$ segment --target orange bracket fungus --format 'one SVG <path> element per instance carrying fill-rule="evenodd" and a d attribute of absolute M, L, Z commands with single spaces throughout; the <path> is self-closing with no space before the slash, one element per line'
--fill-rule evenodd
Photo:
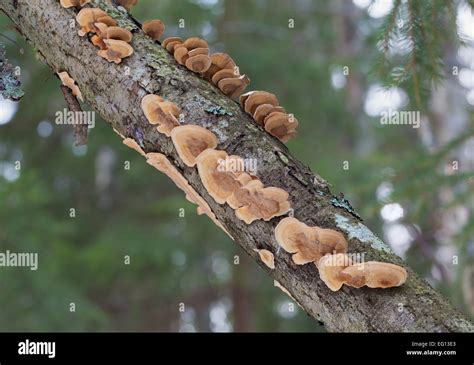
<path fill-rule="evenodd" d="M 169 101 L 166 101 L 158 95 L 150 94 L 144 97 L 141 102 L 141 107 L 149 123 L 158 125 L 157 130 L 169 137 L 171 136 L 171 131 L 179 125 L 177 118 L 179 117 L 180 111 L 178 107 L 173 103 Z"/>
<path fill-rule="evenodd" d="M 258 253 L 261 260 L 265 265 L 271 269 L 275 269 L 274 256 L 272 252 L 268 250 L 264 249 L 254 249 L 254 251 L 256 251 Z"/>
<path fill-rule="evenodd" d="M 235 98 L 240 96 L 241 94 L 250 83 L 250 79 L 246 75 L 242 75 L 242 76 L 230 78 L 224 78 L 219 81 L 217 85 L 218 87 L 223 93 L 231 98 Z"/>
<path fill-rule="evenodd" d="M 264 126 L 265 130 L 282 141 L 282 142 L 286 142 L 290 139 L 296 135 L 296 129 L 298 126 L 298 120 L 294 116 L 281 112 L 276 111 L 270 113 L 264 120 Z"/>
<path fill-rule="evenodd" d="M 229 196 L 237 189 L 241 186 L 241 184 L 233 172 L 221 168 L 222 161 L 225 161 L 228 155 L 225 151 L 211 149 L 207 149 L 201 153 L 196 158 L 199 175 L 204 186 L 212 198 L 219 204 L 224 204 Z"/>
<path fill-rule="evenodd" d="M 174 52 L 174 48 L 176 45 L 180 45 L 184 42 L 183 41 L 180 37 L 167 37 L 169 38 L 165 38 L 162 43 L 162 47 L 166 49 L 168 52 L 172 53 Z"/>
<path fill-rule="evenodd" d="M 120 6 L 124 7 L 127 11 L 129 11 L 137 4 L 138 0 L 117 0 L 117 2 Z"/>
<path fill-rule="evenodd" d="M 208 70 L 212 63 L 209 53 L 208 43 L 203 39 L 196 37 L 192 37 L 187 39 L 183 42 L 179 37 L 169 37 L 163 41 L 163 47 L 167 49 L 167 51 L 173 54 L 178 63 L 185 66 L 190 70 L 197 73 L 203 73 Z"/>
<path fill-rule="evenodd" d="M 132 41 L 132 33 L 129 31 L 123 28 L 116 26 L 108 26 L 105 31 L 105 37 L 106 39 L 117 40 L 123 41 L 128 43 Z"/>
<path fill-rule="evenodd" d="M 236 63 L 233 60 L 228 54 L 224 53 L 215 53 L 210 55 L 211 63 L 210 67 L 203 75 L 206 80 L 211 81 L 213 76 L 218 72 L 224 69 L 231 70 L 232 74 L 235 74 Z M 216 85 L 218 83 L 212 82 Z"/>
<path fill-rule="evenodd" d="M 146 156 L 145 152 L 135 140 L 131 138 L 124 138 L 123 140 L 123 144 L 133 149 L 139 153 L 143 156 Z M 117 130 L 116 133 L 123 137 Z"/>
<path fill-rule="evenodd" d="M 287 114 L 284 108 L 280 106 L 277 98 L 275 95 L 265 91 L 251 91 L 240 96 L 239 100 L 245 111 L 251 115 L 258 124 L 264 126 L 265 130 L 283 142 L 286 142 L 296 135 L 296 129 L 298 126 L 298 120 L 291 114 Z"/>
<path fill-rule="evenodd" d="M 73 79 L 69 76 L 68 72 L 64 71 L 63 72 L 59 72 L 58 75 L 63 85 L 68 87 L 72 92 L 72 95 L 77 97 L 79 100 L 83 101 L 82 93 L 81 92 L 79 88 Z"/>
<path fill-rule="evenodd" d="M 189 184 L 185 177 L 176 169 L 166 157 L 165 155 L 158 153 L 146 153 L 147 163 L 164 173 L 186 194 L 186 199 L 191 202 L 198 205 L 198 214 L 205 214 L 220 228 L 232 239 L 234 239 L 216 217 L 207 203 Z"/>
<path fill-rule="evenodd" d="M 69 8 L 74 7 L 78 8 L 82 7 L 88 3 L 90 3 L 91 0 L 60 0 L 60 4 L 65 8 Z"/>
<path fill-rule="evenodd" d="M 163 22 L 162 21 L 158 19 L 153 19 L 155 20 L 150 20 L 143 23 L 142 29 L 145 33 L 146 34 L 153 39 L 153 40 L 158 41 L 160 37 L 161 37 L 165 30 L 165 26 Z"/>
<path fill-rule="evenodd" d="M 121 40 L 107 39 L 103 40 L 107 48 L 104 50 L 99 50 L 98 55 L 103 58 L 110 62 L 113 62 L 117 64 L 121 63 L 122 59 L 128 57 L 133 54 L 134 50 L 127 42 Z"/>
<path fill-rule="evenodd" d="M 268 221 L 272 218 L 286 214 L 291 208 L 290 202 L 288 201 L 289 195 L 285 190 L 274 187 L 270 187 L 264 188 L 263 184 L 258 180 L 253 180 L 238 189 L 227 199 L 228 204 L 234 209 L 236 209 L 236 216 L 247 224 L 249 224 L 256 220 L 262 219 Z"/>
<path fill-rule="evenodd" d="M 271 104 L 261 104 L 256 108 L 254 113 L 253 116 L 254 119 L 258 124 L 263 126 L 265 118 L 271 113 L 274 112 L 279 112 L 286 113 L 285 109 L 283 107 L 279 106 L 275 106 Z"/>
<path fill-rule="evenodd" d="M 97 23 L 99 18 L 106 17 L 108 16 L 106 12 L 100 9 L 96 8 L 84 8 L 77 14 L 76 19 L 80 26 L 80 30 L 77 32 L 81 36 L 85 36 L 88 32 L 96 33 L 95 23 Z"/>
<path fill-rule="evenodd" d="M 387 288 L 399 286 L 406 282 L 407 275 L 407 271 L 402 267 L 394 264 L 374 261 L 368 261 L 349 266 L 341 271 L 340 276 L 343 281 L 347 285 L 357 288 L 361 287 L 365 285 L 370 288 Z"/>
<path fill-rule="evenodd" d="M 320 277 L 325 284 L 333 291 L 337 291 L 341 288 L 344 283 L 341 273 L 344 269 L 352 264 L 352 260 L 346 254 L 342 253 L 332 255 L 328 254 L 324 256 L 316 263 L 318 268 Z"/>
<path fill-rule="evenodd" d="M 215 135 L 205 128 L 195 125 L 184 125 L 174 128 L 171 132 L 171 137 L 178 154 L 185 164 L 191 167 L 196 165 L 196 157 L 207 149 L 212 149 L 216 148 L 218 141 Z"/>
<path fill-rule="evenodd" d="M 253 116 L 256 109 L 259 105 L 266 104 L 270 104 L 274 106 L 278 106 L 279 104 L 277 97 L 273 94 L 265 91 L 251 91 L 240 96 L 240 102 L 245 111 L 246 112 Z"/>
<path fill-rule="evenodd" d="M 325 254 L 340 253 L 347 253 L 347 242 L 342 234 L 336 231 L 329 229 L 325 229 L 318 227 L 310 227 L 303 223 L 292 217 L 286 217 L 280 221 L 275 230 L 275 236 L 278 243 L 285 251 L 292 254 L 293 262 L 298 265 L 303 265 L 312 262 L 318 262 Z"/>

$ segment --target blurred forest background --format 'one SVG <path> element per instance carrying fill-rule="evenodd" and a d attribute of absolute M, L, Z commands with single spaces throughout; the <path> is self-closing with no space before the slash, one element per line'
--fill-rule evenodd
<path fill-rule="evenodd" d="M 159 18 L 167 25 L 165 36 L 200 36 L 209 41 L 213 51 L 227 51 L 252 81 L 249 90 L 271 90 L 300 121 L 299 136 L 288 144 L 293 154 L 333 184 L 333 193 L 343 192 L 373 230 L 387 241 L 405 261 L 470 317 L 474 315 L 474 23 L 472 1 L 284 0 L 141 0 L 131 13 L 140 20 Z M 125 147 L 107 124 L 99 120 L 90 134 L 88 147 L 74 147 L 71 128 L 54 124 L 55 113 L 66 107 L 56 76 L 36 58 L 34 50 L 11 28 L 7 17 L 0 15 L 0 40 L 6 47 L 10 63 L 21 66 L 24 96 L 19 103 L 0 99 L 0 251 L 39 252 L 39 270 L 31 271 L 27 268 L 0 268 L 0 331 L 325 331 L 273 285 L 273 281 L 204 216 L 196 216 L 196 209 L 166 177 L 148 166 L 138 154 Z M 421 127 L 417 129 L 409 125 L 381 125 L 380 113 L 387 109 L 421 111 Z M 76 209 L 76 218 L 70 218 L 70 208 Z M 130 255 L 130 265 L 124 264 L 124 256 Z M 70 303 L 76 303 L 76 312 L 70 312 Z M 186 311 L 180 312 L 180 303 L 184 303 Z M 179 28 L 180 19 L 184 19 L 185 27 Z"/>

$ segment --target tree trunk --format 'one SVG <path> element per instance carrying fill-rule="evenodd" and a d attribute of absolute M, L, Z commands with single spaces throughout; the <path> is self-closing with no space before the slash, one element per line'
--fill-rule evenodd
<path fill-rule="evenodd" d="M 269 222 L 257 221 L 249 225 L 236 218 L 234 211 L 229 206 L 216 204 L 203 187 L 196 169 L 185 166 L 178 156 L 170 139 L 156 131 L 155 127 L 148 123 L 140 108 L 141 99 L 147 94 L 154 93 L 174 102 L 181 108 L 185 122 L 203 126 L 215 133 L 219 140 L 218 148 L 245 158 L 255 158 L 258 162 L 258 178 L 267 186 L 277 186 L 289 192 L 295 217 L 309 225 L 331 228 L 342 232 L 348 240 L 350 252 L 365 253 L 365 259 L 389 262 L 404 266 L 404 262 L 397 256 L 360 221 L 348 203 L 332 195 L 326 182 L 293 157 L 283 145 L 256 125 L 237 103 L 226 97 L 214 86 L 177 64 L 165 50 L 144 35 L 135 21 L 105 0 L 93 0 L 90 5 L 101 7 L 117 20 L 121 26 L 133 31 L 134 37 L 132 45 L 136 53 L 118 65 L 109 63 L 97 56 L 97 49 L 88 40 L 77 35 L 78 26 L 74 30 L 70 25 L 78 10 L 63 9 L 57 0 L 1 0 L 0 7 L 54 72 L 66 70 L 76 80 L 86 101 L 108 122 L 123 135 L 135 139 L 148 152 L 162 152 L 187 179 L 192 187 L 204 197 L 218 218 L 242 248 L 277 281 L 287 289 L 308 315 L 324 323 L 328 331 L 474 331 L 474 325 L 470 322 L 444 298 L 408 267 L 408 281 L 400 288 L 384 289 L 352 288 L 344 287 L 338 292 L 331 292 L 320 279 L 315 265 L 296 266 L 284 250 L 279 250 L 274 237 L 274 229 L 280 219 L 273 219 Z M 270 271 L 258 258 L 254 248 L 267 248 L 275 254 L 276 268 Z"/>

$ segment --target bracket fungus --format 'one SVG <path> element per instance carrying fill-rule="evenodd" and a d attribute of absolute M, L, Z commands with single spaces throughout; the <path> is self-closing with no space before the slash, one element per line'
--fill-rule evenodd
<path fill-rule="evenodd" d="M 407 275 L 407 271 L 402 267 L 394 264 L 374 261 L 368 261 L 349 266 L 342 270 L 340 274 L 341 279 L 343 280 L 345 284 L 356 288 L 359 288 L 365 285 L 370 288 L 387 288 L 399 286 L 406 282 Z"/>
<path fill-rule="evenodd" d="M 158 125 L 157 130 L 169 137 L 171 136 L 171 131 L 179 125 L 177 118 L 179 117 L 180 111 L 178 107 L 173 103 L 169 101 L 166 101 L 158 95 L 150 94 L 144 97 L 141 102 L 141 107 L 149 123 L 154 125 Z"/>
<path fill-rule="evenodd" d="M 342 278 L 341 273 L 347 267 L 352 265 L 352 260 L 344 253 L 339 253 L 332 255 L 328 254 L 320 258 L 320 260 L 316 263 L 318 268 L 320 277 L 329 289 L 333 291 L 338 291 L 342 287 L 344 283 L 344 279 Z"/>
<path fill-rule="evenodd" d="M 246 112 L 253 116 L 257 107 L 263 104 L 270 104 L 274 106 L 278 106 L 279 104 L 277 97 L 273 94 L 265 91 L 251 91 L 240 96 L 240 102 L 245 111 Z"/>
<path fill-rule="evenodd" d="M 196 157 L 207 149 L 213 149 L 217 147 L 218 141 L 216 135 L 205 128 L 195 125 L 184 125 L 174 128 L 171 132 L 171 137 L 178 154 L 182 160 L 187 166 L 191 167 L 196 165 Z"/>
<path fill-rule="evenodd" d="M 83 101 L 82 93 L 81 92 L 77 84 L 76 84 L 74 79 L 69 76 L 68 72 L 64 71 L 63 72 L 59 72 L 58 75 L 63 85 L 68 87 L 72 92 L 72 95 L 77 97 L 79 100 Z"/>
<path fill-rule="evenodd" d="M 347 242 L 342 234 L 334 230 L 317 227 L 310 227 L 293 217 L 286 217 L 280 221 L 275 230 L 275 236 L 278 243 L 285 251 L 292 254 L 293 262 L 298 265 L 303 265 L 312 262 L 317 263 L 325 254 L 343 253 L 347 253 Z"/>
<path fill-rule="evenodd" d="M 197 73 L 203 73 L 208 70 L 212 63 L 209 53 L 208 43 L 203 39 L 196 37 L 192 37 L 187 39 L 183 42 L 181 38 L 177 37 L 169 37 L 163 41 L 163 47 L 167 49 L 168 52 L 172 53 L 178 63 L 185 66 L 190 70 Z"/>
<path fill-rule="evenodd" d="M 286 214 L 291 208 L 290 202 L 288 201 L 289 195 L 285 190 L 274 187 L 264 187 L 263 183 L 258 180 L 251 180 L 250 182 L 235 190 L 233 194 L 227 198 L 227 202 L 235 211 L 237 217 L 242 220 L 247 224 L 251 224 L 253 221 L 261 219 L 268 221 L 272 218 Z"/>
<path fill-rule="evenodd" d="M 235 74 L 236 63 L 234 61 L 228 54 L 224 53 L 215 53 L 210 55 L 211 61 L 211 66 L 203 75 L 206 80 L 211 81 L 213 76 L 220 70 L 227 69 L 231 70 Z"/>
<path fill-rule="evenodd" d="M 211 61 L 208 55 L 200 54 L 199 54 L 192 57 L 190 57 L 186 60 L 185 65 L 189 70 L 194 72 L 197 73 L 202 73 L 208 70 L 211 65 Z"/>
<path fill-rule="evenodd" d="M 223 93 L 231 98 L 235 98 L 240 96 L 241 94 L 250 83 L 250 79 L 245 75 L 233 78 L 224 78 L 219 81 L 217 85 L 218 87 Z"/>
<path fill-rule="evenodd" d="M 84 36 L 90 32 L 95 33 L 96 31 L 95 23 L 97 23 L 99 18 L 107 17 L 109 15 L 104 11 L 97 8 L 84 8 L 76 15 L 76 20 L 80 26 L 80 30 L 78 32 L 79 36 Z"/>
<path fill-rule="evenodd" d="M 165 26 L 163 22 L 162 21 L 158 19 L 153 19 L 155 20 L 150 20 L 143 23 L 142 29 L 145 33 L 146 34 L 153 39 L 153 40 L 158 41 L 160 37 L 161 37 L 165 30 Z"/>
<path fill-rule="evenodd" d="M 168 52 L 173 53 L 174 51 L 174 47 L 179 44 L 182 44 L 183 42 L 181 38 L 179 37 L 169 37 L 165 39 L 164 39 L 162 43 L 162 47 L 166 49 Z"/>
<path fill-rule="evenodd" d="M 279 112 L 286 113 L 286 110 L 281 106 L 275 106 L 271 104 L 261 104 L 256 108 L 254 113 L 253 115 L 253 119 L 260 125 L 264 126 L 264 121 L 265 119 L 270 113 L 275 112 Z"/>
<path fill-rule="evenodd" d="M 275 269 L 275 265 L 274 256 L 272 252 L 268 250 L 264 249 L 254 249 L 254 251 L 256 251 L 258 253 L 261 260 L 265 265 L 271 269 Z"/>
<path fill-rule="evenodd" d="M 90 3 L 91 0 L 60 0 L 60 4 L 65 8 L 70 8 L 72 7 L 81 8 L 88 3 Z"/>
<path fill-rule="evenodd" d="M 117 0 L 118 4 L 123 7 L 128 11 L 130 11 L 133 7 L 134 6 L 138 3 L 138 0 Z"/>
<path fill-rule="evenodd" d="M 97 19 L 97 23 L 102 23 L 110 27 L 111 26 L 116 26 L 118 25 L 117 21 L 108 15 L 100 17 Z"/>
<path fill-rule="evenodd" d="M 276 137 L 280 140 L 286 143 L 290 139 L 296 135 L 296 129 L 298 126 L 298 120 L 293 116 L 283 112 L 275 111 L 269 114 L 264 120 L 264 127 L 267 132 Z"/>
<path fill-rule="evenodd" d="M 108 26 L 105 31 L 105 38 L 107 39 L 116 40 L 120 40 L 129 43 L 132 41 L 132 37 L 133 37 L 131 32 L 123 28 L 116 26 Z"/>
<path fill-rule="evenodd" d="M 123 144 L 133 149 L 139 153 L 143 156 L 146 156 L 146 154 L 139 144 L 133 139 L 131 138 L 124 138 L 123 140 Z M 120 133 L 116 131 L 119 135 L 123 137 Z"/>
<path fill-rule="evenodd" d="M 166 157 L 166 156 L 160 153 L 153 153 L 153 152 L 145 155 L 148 164 L 167 175 L 176 185 L 179 188 L 184 192 L 188 201 L 198 205 L 197 213 L 199 214 L 205 214 L 220 228 L 232 239 L 234 238 L 230 234 L 216 217 L 207 203 L 191 186 L 186 179 Z"/>
<path fill-rule="evenodd" d="M 99 50 L 98 53 L 99 56 L 105 59 L 109 62 L 113 62 L 117 64 L 121 63 L 122 59 L 128 57 L 132 55 L 134 51 L 132 47 L 126 42 L 121 40 L 109 39 L 104 39 L 103 41 L 107 48 L 104 50 Z"/>
<path fill-rule="evenodd" d="M 211 197 L 219 204 L 224 204 L 230 195 L 241 186 L 241 184 L 233 172 L 220 168 L 222 161 L 225 161 L 228 155 L 225 151 L 212 149 L 205 150 L 196 157 L 197 167 L 201 181 Z"/>

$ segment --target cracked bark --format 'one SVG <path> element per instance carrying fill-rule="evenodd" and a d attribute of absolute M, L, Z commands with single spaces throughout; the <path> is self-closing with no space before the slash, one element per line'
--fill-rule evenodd
<path fill-rule="evenodd" d="M 176 154 L 170 139 L 159 133 L 146 120 L 140 108 L 140 101 L 146 94 L 155 93 L 179 105 L 184 116 L 184 123 L 201 125 L 216 134 L 220 142 L 218 148 L 245 158 L 256 158 L 258 162 L 258 178 L 267 186 L 276 186 L 289 191 L 295 217 L 309 225 L 316 225 L 341 231 L 348 238 L 350 252 L 365 253 L 365 259 L 389 262 L 405 266 L 404 262 L 376 237 L 352 214 L 334 199 L 326 182 L 293 157 L 283 145 L 259 128 L 237 103 L 226 97 L 212 85 L 177 64 L 165 50 L 142 33 L 136 21 L 120 11 L 110 2 L 93 0 L 91 4 L 105 10 L 118 21 L 119 25 L 132 31 L 135 35 L 132 44 L 135 54 L 118 65 L 111 64 L 97 56 L 97 50 L 88 40 L 77 35 L 77 28 L 71 29 L 70 22 L 78 11 L 61 8 L 57 0 L 1 0 L 0 8 L 13 22 L 51 68 L 53 72 L 68 71 L 78 84 L 86 101 L 109 123 L 122 134 L 135 140 L 148 152 L 164 153 L 190 183 L 205 199 L 238 244 L 271 276 L 286 288 L 310 316 L 323 323 L 329 331 L 419 331 L 474 332 L 474 325 L 445 299 L 409 268 L 408 280 L 402 287 L 389 289 L 356 289 L 345 287 L 334 294 L 320 281 L 315 265 L 295 266 L 285 250 L 279 250 L 273 234 L 280 217 L 268 222 L 258 221 L 248 226 L 236 218 L 234 212 L 229 206 L 216 204 L 203 188 L 196 169 L 185 166 Z M 254 248 L 267 248 L 275 254 L 276 270 L 270 270 L 260 261 Z"/>

